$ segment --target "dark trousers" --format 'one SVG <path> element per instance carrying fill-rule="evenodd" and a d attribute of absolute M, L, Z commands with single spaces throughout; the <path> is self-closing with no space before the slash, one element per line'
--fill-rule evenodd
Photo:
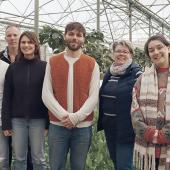
<path fill-rule="evenodd" d="M 31 150 L 30 145 L 28 145 L 28 149 L 27 160 L 27 170 L 33 170 L 32 160 L 31 155 Z M 12 139 L 13 138 L 9 137 L 9 162 L 11 168 L 12 158 Z"/>
<path fill-rule="evenodd" d="M 158 170 L 159 162 L 159 158 L 156 158 L 155 161 L 156 162 L 155 166 L 155 170 Z"/>
<path fill-rule="evenodd" d="M 115 170 L 133 170 L 133 155 L 134 143 L 117 143 L 115 140 L 115 133 L 114 133 L 109 130 L 105 130 L 105 134 L 107 145 L 109 152 L 111 160 L 112 159 L 114 166 Z"/>

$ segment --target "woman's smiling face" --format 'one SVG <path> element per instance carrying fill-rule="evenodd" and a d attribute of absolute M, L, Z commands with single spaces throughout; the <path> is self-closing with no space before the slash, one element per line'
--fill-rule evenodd
<path fill-rule="evenodd" d="M 169 67 L 169 59 L 170 47 L 165 45 L 165 44 L 158 40 L 153 40 L 149 42 L 148 46 L 148 50 L 149 56 L 152 62 L 157 66 L 163 68 Z"/>
<path fill-rule="evenodd" d="M 115 62 L 116 65 L 122 65 L 126 63 L 131 57 L 132 59 L 132 54 L 130 53 L 129 48 L 123 45 L 120 44 L 116 46 L 113 52 L 113 58 Z"/>

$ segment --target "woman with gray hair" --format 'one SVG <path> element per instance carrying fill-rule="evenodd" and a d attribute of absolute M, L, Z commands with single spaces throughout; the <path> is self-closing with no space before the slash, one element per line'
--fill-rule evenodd
<path fill-rule="evenodd" d="M 109 152 L 115 168 L 115 170 L 132 170 L 133 168 L 132 161 L 133 163 L 133 156 L 134 140 L 135 136 L 132 125 L 131 120 L 130 112 L 131 108 L 132 94 L 133 85 L 140 74 L 142 73 L 139 65 L 135 64 L 133 61 L 134 52 L 131 43 L 123 41 L 113 43 L 113 61 L 114 61 L 106 73 L 100 90 L 99 99 L 99 114 L 98 127 L 98 131 L 104 130 L 105 135 L 108 148 Z"/>

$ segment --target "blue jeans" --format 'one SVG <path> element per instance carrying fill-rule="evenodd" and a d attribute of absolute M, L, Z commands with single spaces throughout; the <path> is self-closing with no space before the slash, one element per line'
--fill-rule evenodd
<path fill-rule="evenodd" d="M 14 152 L 14 170 L 26 170 L 27 162 L 28 141 L 28 138 L 30 143 L 31 152 L 33 167 L 34 170 L 45 170 L 46 168 L 46 164 L 44 151 L 45 137 L 44 133 L 45 131 L 45 120 L 43 119 L 29 119 L 13 118 L 12 121 L 12 128 L 14 133 L 12 136 L 12 144 Z"/>
<path fill-rule="evenodd" d="M 92 133 L 92 127 L 78 128 L 68 129 L 64 127 L 51 124 L 50 123 L 49 132 L 49 156 L 50 166 L 50 170 L 64 170 L 67 158 L 67 155 L 70 149 L 70 162 L 71 170 L 84 170 L 85 168 L 86 159 L 89 149 L 91 143 Z"/>
<path fill-rule="evenodd" d="M 116 170 L 133 170 L 133 154 L 134 144 L 132 143 L 119 143 L 115 142 L 115 136 L 114 134 L 107 131 L 105 131 L 105 134 L 107 145 L 111 159 L 112 159 L 115 169 Z"/>
<path fill-rule="evenodd" d="M 8 137 L 6 137 L 4 136 L 2 131 L 2 127 L 0 125 L 0 170 L 9 170 L 9 150 L 8 141 Z"/>

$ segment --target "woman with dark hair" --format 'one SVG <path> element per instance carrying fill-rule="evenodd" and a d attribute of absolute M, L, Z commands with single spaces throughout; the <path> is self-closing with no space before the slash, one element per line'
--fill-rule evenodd
<path fill-rule="evenodd" d="M 9 136 L 12 135 L 12 145 L 14 149 L 14 170 L 26 170 L 26 165 L 28 142 L 28 138 L 30 143 L 33 166 L 33 170 L 44 170 L 46 169 L 44 152 L 45 130 L 48 126 L 48 114 L 47 109 L 44 105 L 41 98 L 42 88 L 43 81 L 45 72 L 46 62 L 40 60 L 40 54 L 39 43 L 35 33 L 27 31 L 21 34 L 19 41 L 18 56 L 17 61 L 11 64 L 8 68 L 5 78 L 3 99 L 2 106 L 2 128 L 5 136 Z"/>
<path fill-rule="evenodd" d="M 100 89 L 99 98 L 99 111 L 98 130 L 104 130 L 105 135 L 108 148 L 110 155 L 114 165 L 115 170 L 133 170 L 133 157 L 134 139 L 135 137 L 131 121 L 131 117 L 130 112 L 131 108 L 132 94 L 133 85 L 138 77 L 142 72 L 139 66 L 133 62 L 133 58 L 134 54 L 133 48 L 130 42 L 124 41 L 114 42 L 112 49 L 113 49 L 113 59 L 114 61 L 106 73 L 104 77 L 102 85 Z"/>
<path fill-rule="evenodd" d="M 135 84 L 133 92 L 133 98 L 131 115 L 132 119 L 133 126 L 136 134 L 135 146 L 134 157 L 135 158 L 134 163 L 135 167 L 144 170 L 170 170 L 170 66 L 170 44 L 163 35 L 157 35 L 151 36 L 147 41 L 145 45 L 145 51 L 146 55 L 150 58 L 153 63 L 151 67 L 145 70 L 145 71 Z"/>

